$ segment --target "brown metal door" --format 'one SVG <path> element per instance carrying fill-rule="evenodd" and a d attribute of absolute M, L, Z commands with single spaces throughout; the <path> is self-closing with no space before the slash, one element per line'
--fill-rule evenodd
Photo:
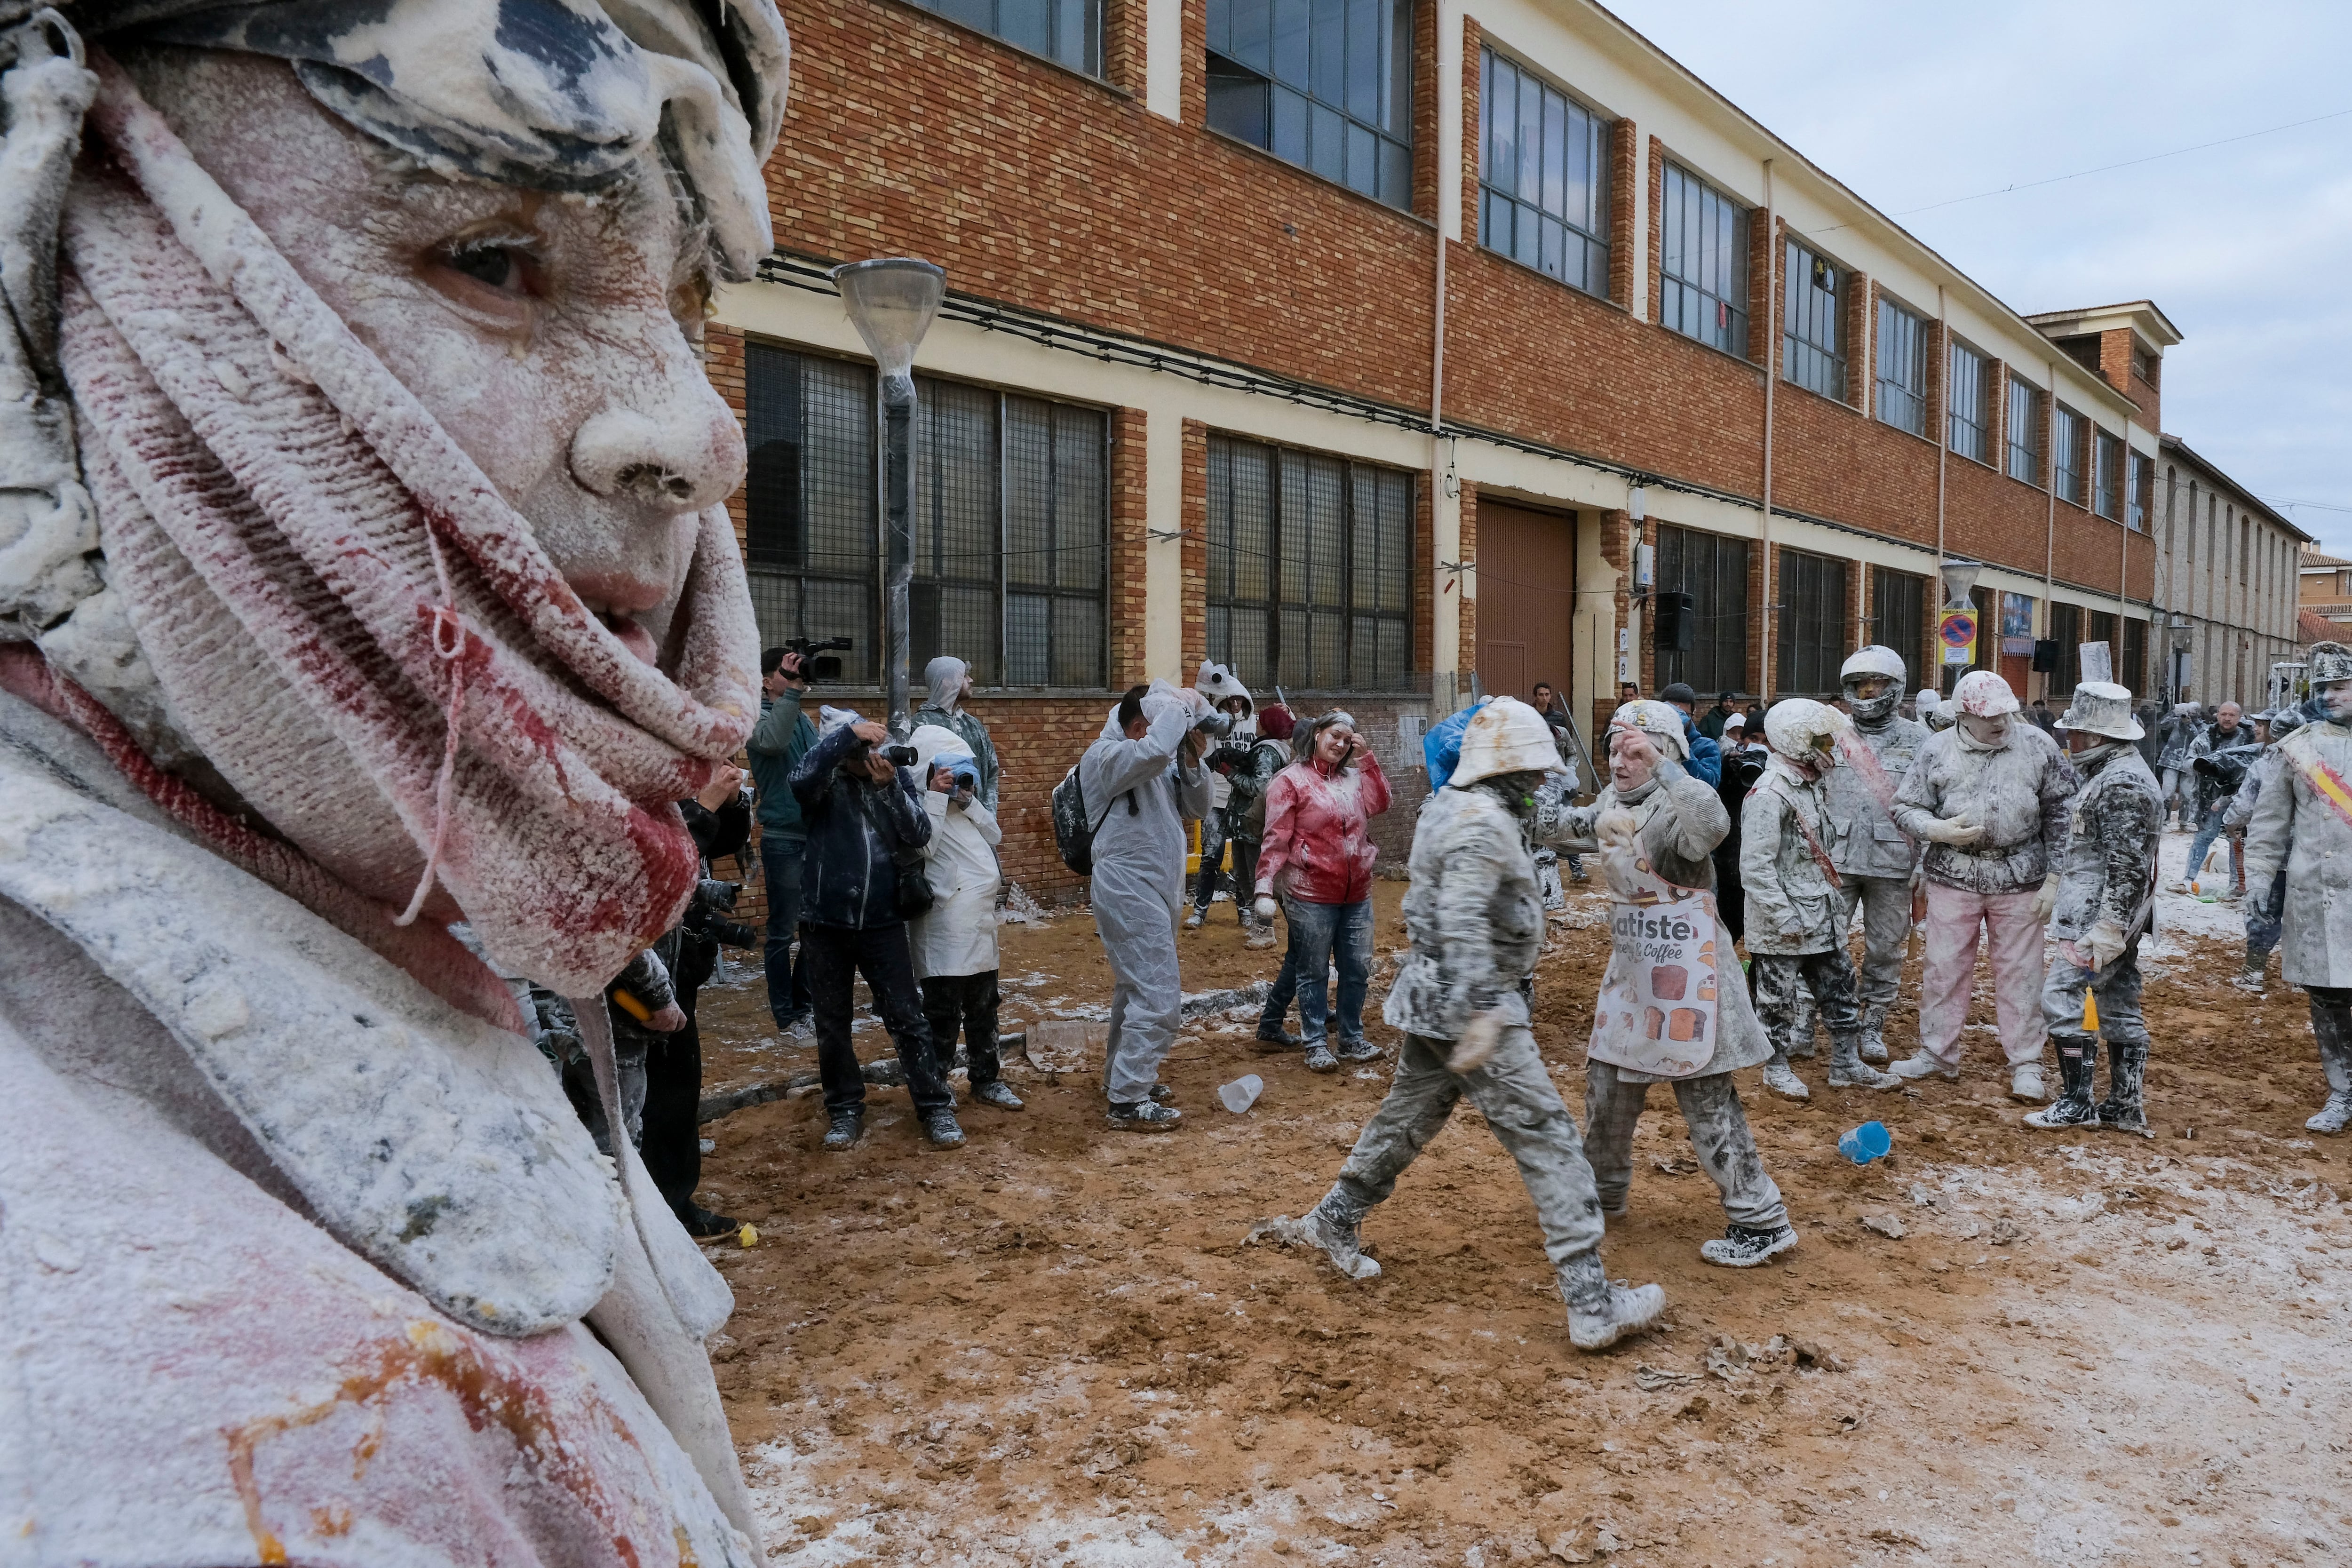
<path fill-rule="evenodd" d="M 1536 681 L 1549 681 L 1566 697 L 1570 687 L 1571 662 L 1571 621 L 1575 606 L 1573 515 L 1547 513 L 1481 500 L 1475 514 L 1477 535 L 1476 667 L 1486 692 L 1526 699 Z"/>

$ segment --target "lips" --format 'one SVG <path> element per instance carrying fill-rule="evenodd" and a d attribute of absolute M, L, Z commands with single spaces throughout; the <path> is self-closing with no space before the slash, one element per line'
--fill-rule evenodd
<path fill-rule="evenodd" d="M 648 666 L 656 666 L 659 653 L 653 635 L 639 624 L 635 616 L 662 603 L 667 591 L 663 585 L 599 574 L 566 580 L 583 607 L 612 633 L 634 657 Z"/>

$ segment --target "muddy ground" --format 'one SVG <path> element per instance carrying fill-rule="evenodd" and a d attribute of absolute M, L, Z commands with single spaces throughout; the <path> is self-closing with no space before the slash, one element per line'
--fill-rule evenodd
<path fill-rule="evenodd" d="M 1827 1089 L 1823 1059 L 1801 1065 L 1812 1103 L 1783 1103 L 1740 1075 L 1759 1142 L 1804 1237 L 1799 1249 L 1751 1273 L 1706 1267 L 1696 1249 L 1724 1221 L 1664 1090 L 1643 1124 L 1631 1214 L 1609 1229 L 1611 1272 L 1665 1286 L 1666 1328 L 1595 1356 L 1572 1350 L 1524 1189 L 1466 1105 L 1365 1226 L 1383 1275 L 1352 1285 L 1315 1258 L 1244 1244 L 1253 1221 L 1314 1203 L 1385 1089 L 1387 1066 L 1325 1078 L 1250 1050 L 1241 1020 L 1190 1028 L 1165 1071 L 1188 1121 L 1164 1138 L 1108 1131 L 1092 1075 L 1006 1074 L 1030 1102 L 1018 1115 L 967 1106 L 968 1146 L 943 1154 L 920 1144 L 901 1090 L 872 1090 L 870 1137 L 850 1155 L 820 1152 L 821 1106 L 803 1095 L 710 1123 L 705 1200 L 757 1223 L 756 1247 L 712 1248 L 739 1301 L 712 1354 L 774 1559 L 784 1563 L 1679 1564 L 2336 1563 L 2352 1561 L 2352 1312 L 2345 1143 L 2303 1132 L 2322 1091 L 2301 995 L 2278 982 L 2259 1000 L 2236 991 L 2235 907 L 2166 899 L 2174 931 L 2150 954 L 2148 1108 L 2158 1136 L 2033 1133 L 2020 1126 L 1980 990 L 1965 1076 L 1887 1094 Z M 1006 1026 L 1099 1007 L 1109 983 L 1086 915 L 1003 929 Z M 1580 1116 L 1583 1037 L 1607 947 L 1597 898 L 1580 893 L 1538 971 L 1538 1041 Z M 711 1087 L 773 1079 L 814 1065 L 814 1052 L 773 1041 L 757 979 L 705 994 Z M 1180 938 L 1188 993 L 1269 976 L 1276 954 L 1246 952 L 1224 903 L 1209 930 Z M 1894 1130 L 1894 1156 L 1860 1169 L 1837 1155 L 1838 1133 L 1874 1117 Z M 1253 1070 L 1266 1089 L 1246 1116 L 1222 1110 L 1213 1088 Z M 1381 883 L 1379 947 L 1402 948 L 1398 883 Z M 1888 1037 L 1898 1056 L 1915 1045 L 1916 963 Z"/>

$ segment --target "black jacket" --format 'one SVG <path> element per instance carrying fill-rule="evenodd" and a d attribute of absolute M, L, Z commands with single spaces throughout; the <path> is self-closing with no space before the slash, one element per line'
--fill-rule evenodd
<path fill-rule="evenodd" d="M 844 771 L 841 764 L 856 755 L 866 743 L 845 726 L 823 738 L 804 754 L 790 774 L 790 786 L 800 805 L 806 840 L 802 870 L 801 921 L 814 925 L 862 930 L 902 923 L 897 909 L 897 871 L 893 851 L 901 845 L 913 849 L 929 842 L 930 821 L 910 769 L 896 769 L 896 785 L 878 784 Z"/>

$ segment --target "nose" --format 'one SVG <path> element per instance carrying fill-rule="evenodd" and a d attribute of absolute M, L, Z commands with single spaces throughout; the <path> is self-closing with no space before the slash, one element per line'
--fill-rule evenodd
<path fill-rule="evenodd" d="M 740 428 L 727 406 L 702 378 L 698 367 L 652 411 L 635 405 L 608 405 L 582 423 L 571 446 L 570 467 L 576 482 L 593 494 L 631 501 L 667 516 L 701 510 L 723 501 L 740 481 L 745 467 L 745 446 Z"/>

